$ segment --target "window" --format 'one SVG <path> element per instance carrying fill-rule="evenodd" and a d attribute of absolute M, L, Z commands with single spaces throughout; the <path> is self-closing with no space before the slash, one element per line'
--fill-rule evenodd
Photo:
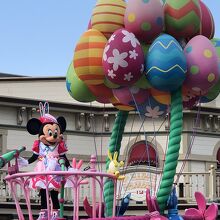
<path fill-rule="evenodd" d="M 142 165 L 146 165 L 155 167 L 158 166 L 158 162 L 157 153 L 152 144 L 147 142 L 147 147 L 145 141 L 142 141 L 135 143 L 131 148 L 128 159 L 128 164 L 129 166 Z"/>

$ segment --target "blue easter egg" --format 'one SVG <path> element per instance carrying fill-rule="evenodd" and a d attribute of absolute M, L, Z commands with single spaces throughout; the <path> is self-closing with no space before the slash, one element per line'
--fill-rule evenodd
<path fill-rule="evenodd" d="M 182 48 L 176 39 L 171 36 L 167 34 L 163 34 L 156 38 L 149 49 L 148 54 L 146 58 L 146 76 L 152 86 L 159 90 L 164 91 L 168 91 L 168 92 L 177 90 L 181 86 L 185 79 L 186 75 L 187 67 L 186 58 L 182 49 Z"/>
<path fill-rule="evenodd" d="M 168 109 L 168 106 L 160 103 L 155 100 L 151 95 L 143 104 L 139 104 L 136 109 L 139 113 L 141 115 L 143 115 L 150 118 L 158 118 L 163 116 L 167 113 Z"/>

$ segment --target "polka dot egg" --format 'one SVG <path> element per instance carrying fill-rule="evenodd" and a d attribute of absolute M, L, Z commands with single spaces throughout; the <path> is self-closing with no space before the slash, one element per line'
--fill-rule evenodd
<path fill-rule="evenodd" d="M 134 34 L 124 29 L 119 29 L 112 35 L 105 47 L 103 55 L 103 67 L 106 78 L 112 83 L 122 86 L 128 86 L 132 85 L 139 80 L 142 75 L 144 68 L 144 54 L 141 47 L 140 43 L 137 39 Z"/>
<path fill-rule="evenodd" d="M 186 87 L 196 92 L 201 92 L 210 88 L 217 82 L 219 78 L 218 61 L 218 57 L 216 51 L 214 47 L 209 39 L 201 35 L 197 35 L 197 36 L 191 39 L 187 44 L 184 50 L 185 55 L 187 60 L 187 71 L 186 78 L 184 84 Z"/>
<path fill-rule="evenodd" d="M 163 3 L 159 0 L 128 0 L 124 19 L 125 28 L 130 31 L 134 33 L 137 38 L 142 41 L 149 42 L 150 42 L 162 32 L 164 24 L 164 20 Z"/>

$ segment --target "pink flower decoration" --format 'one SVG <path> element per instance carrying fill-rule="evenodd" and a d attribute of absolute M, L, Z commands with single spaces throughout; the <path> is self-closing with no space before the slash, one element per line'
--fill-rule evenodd
<path fill-rule="evenodd" d="M 159 210 L 159 206 L 157 202 L 156 197 L 151 197 L 150 192 L 150 191 L 148 188 L 146 191 L 146 199 L 148 210 L 150 213 L 149 212 L 150 218 L 150 220 L 167 220 L 167 218 L 161 215 L 160 216 Z"/>
<path fill-rule="evenodd" d="M 213 203 L 206 209 L 206 202 L 205 198 L 202 193 L 198 192 L 195 192 L 195 196 L 198 207 L 198 209 L 192 208 L 190 208 L 185 211 L 185 215 L 183 216 L 184 220 L 213 220 L 217 219 L 218 212 L 218 208 L 217 204 Z"/>

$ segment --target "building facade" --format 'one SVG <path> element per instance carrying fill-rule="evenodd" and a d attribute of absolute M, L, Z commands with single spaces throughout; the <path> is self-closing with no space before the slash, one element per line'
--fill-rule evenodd
<path fill-rule="evenodd" d="M 25 158 L 29 158 L 32 154 L 32 144 L 37 137 L 30 135 L 26 130 L 26 124 L 29 119 L 33 117 L 39 118 L 37 110 L 39 102 L 49 101 L 50 105 L 50 113 L 55 116 L 64 116 L 67 121 L 67 129 L 65 133 L 65 137 L 68 148 L 67 158 L 71 161 L 73 157 L 84 160 L 84 168 L 89 164 L 90 155 L 96 155 L 98 162 L 97 169 L 105 171 L 105 161 L 112 128 L 118 111 L 109 104 L 104 105 L 96 102 L 90 103 L 81 103 L 74 100 L 70 97 L 66 89 L 65 81 L 65 77 L 40 78 L 8 76 L 0 78 L 0 155 L 17 148 L 21 146 L 26 146 L 26 151 L 21 154 Z M 181 145 L 176 179 L 175 179 L 180 200 L 187 202 L 191 202 L 194 200 L 193 193 L 198 190 L 203 192 L 209 200 L 220 200 L 220 141 L 219 137 L 220 133 L 220 96 L 214 101 L 203 105 L 190 110 L 184 111 L 183 128 Z M 149 186 L 156 195 L 159 184 L 168 143 L 169 127 L 169 117 L 153 119 L 147 118 L 143 119 L 135 112 L 130 112 L 125 128 L 119 160 L 125 160 L 125 166 L 121 171 L 126 174 L 126 179 L 118 185 L 119 192 L 118 198 L 122 197 L 131 191 L 132 195 L 132 205 L 136 207 L 145 205 L 145 199 L 144 190 Z M 1 170 L 0 185 L 0 203 L 6 203 L 11 196 L 8 192 L 3 179 L 6 174 L 6 168 Z M 89 186 L 83 186 L 81 193 L 81 202 L 86 194 L 90 196 L 90 191 Z M 72 199 L 72 192 L 66 191 L 66 200 L 71 203 Z M 32 197 L 34 202 L 38 203 L 38 197 L 37 193 L 33 192 Z M 23 170 L 28 171 L 33 170 L 34 164 L 32 164 Z M 148 153 L 144 152 L 148 144 Z M 133 210 L 129 212 L 135 214 Z M 20 194 L 22 199 L 22 190 Z"/>

